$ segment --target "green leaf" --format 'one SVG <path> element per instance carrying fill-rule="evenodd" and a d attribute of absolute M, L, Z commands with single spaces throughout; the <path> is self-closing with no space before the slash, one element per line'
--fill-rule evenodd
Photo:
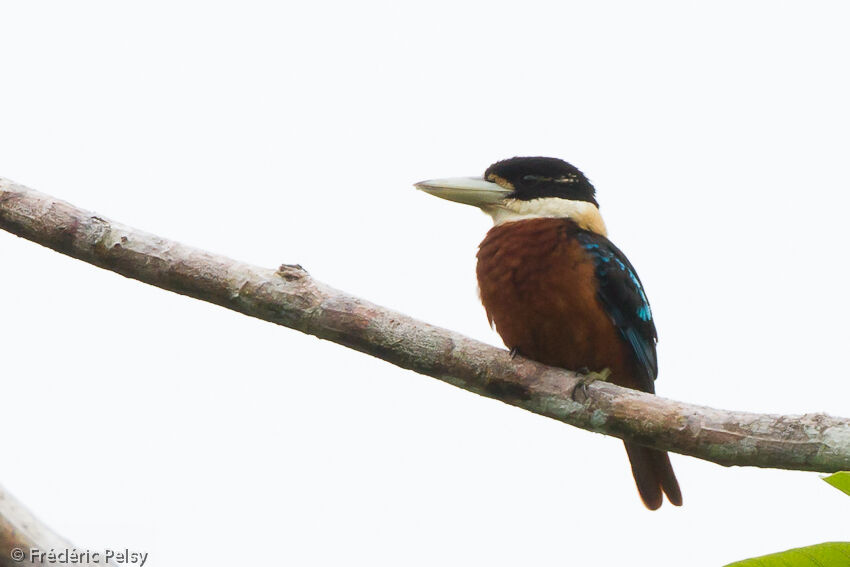
<path fill-rule="evenodd" d="M 806 547 L 798 548 L 782 552 L 744 560 L 727 565 L 727 567 L 850 567 L 850 543 L 844 542 L 829 542 Z"/>
<path fill-rule="evenodd" d="M 844 471 L 842 472 L 838 472 L 822 479 L 850 496 L 850 472 Z"/>

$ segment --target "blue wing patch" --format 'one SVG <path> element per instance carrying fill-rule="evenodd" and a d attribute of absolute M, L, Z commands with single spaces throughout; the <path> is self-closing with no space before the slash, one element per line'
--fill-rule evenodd
<path fill-rule="evenodd" d="M 656 349 L 657 335 L 649 303 L 636 272 L 624 254 L 604 236 L 586 231 L 580 231 L 577 235 L 579 242 L 594 261 L 598 289 L 597 296 L 617 328 L 621 336 L 629 345 L 640 366 L 645 372 L 640 378 L 641 390 L 654 392 L 654 380 L 657 374 L 657 360 Z"/>

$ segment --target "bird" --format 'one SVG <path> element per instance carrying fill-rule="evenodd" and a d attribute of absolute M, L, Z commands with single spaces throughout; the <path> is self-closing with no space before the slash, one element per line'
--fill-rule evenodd
<path fill-rule="evenodd" d="M 657 372 L 657 332 L 643 284 L 625 254 L 608 239 L 606 226 L 601 216 L 594 186 L 578 168 L 557 157 L 514 157 L 491 164 L 481 177 L 458 177 L 427 180 L 414 184 L 416 188 L 436 197 L 477 207 L 492 218 L 494 224 L 478 247 L 476 272 L 480 297 L 488 319 L 512 354 L 591 376 L 590 380 L 601 378 L 621 386 L 654 394 Z M 647 508 L 654 511 L 662 505 L 664 494 L 675 507 L 682 504 L 681 491 L 667 453 L 624 440 L 638 494 Z"/>

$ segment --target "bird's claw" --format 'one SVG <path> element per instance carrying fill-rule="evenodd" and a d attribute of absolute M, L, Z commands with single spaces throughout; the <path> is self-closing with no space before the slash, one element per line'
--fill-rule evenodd
<path fill-rule="evenodd" d="M 571 396 L 573 400 L 583 402 L 589 397 L 588 395 L 587 386 L 597 381 L 607 382 L 611 375 L 611 371 L 608 367 L 598 372 L 589 372 L 587 368 L 582 368 L 579 372 L 584 375 L 578 378 L 577 383 L 572 392 Z M 581 400 L 577 399 L 577 395 L 580 391 L 581 395 Z"/>
<path fill-rule="evenodd" d="M 510 349 L 509 354 L 511 360 L 515 359 L 516 357 L 519 353 L 518 347 L 514 347 Z"/>

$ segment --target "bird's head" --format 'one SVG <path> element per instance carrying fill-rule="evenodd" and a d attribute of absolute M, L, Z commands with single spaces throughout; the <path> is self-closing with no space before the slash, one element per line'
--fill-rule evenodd
<path fill-rule="evenodd" d="M 605 235 L 606 231 L 595 198 L 595 189 L 582 172 L 571 164 L 557 158 L 539 157 L 515 157 L 497 162 L 488 167 L 482 177 L 461 177 L 428 180 L 414 184 L 417 188 L 432 195 L 449 200 L 478 207 L 493 218 L 495 225 L 536 218 L 570 218 L 583 228 Z"/>

